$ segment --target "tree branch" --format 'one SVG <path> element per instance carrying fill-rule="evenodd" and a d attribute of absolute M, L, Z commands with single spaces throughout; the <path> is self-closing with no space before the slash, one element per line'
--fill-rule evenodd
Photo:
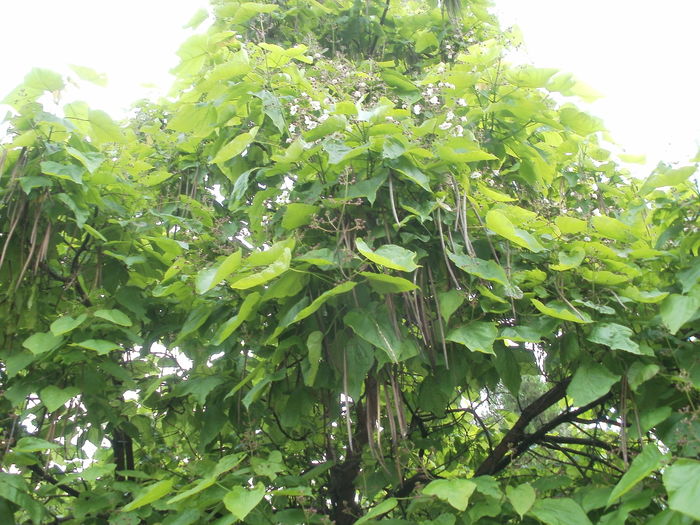
<path fill-rule="evenodd" d="M 59 483 L 58 480 L 48 473 L 43 470 L 40 466 L 36 465 L 29 465 L 26 467 L 37 475 L 42 479 L 54 485 L 62 490 L 67 494 L 73 497 L 79 497 L 81 493 L 74 489 L 64 484 Z"/>
<path fill-rule="evenodd" d="M 567 410 L 545 424 L 532 434 L 526 435 L 521 431 L 518 435 L 513 437 L 520 438 L 516 441 L 509 441 L 504 452 L 500 457 L 495 459 L 493 464 L 487 465 L 492 469 L 489 471 L 482 471 L 483 467 L 493 454 L 479 467 L 476 475 L 494 474 L 506 468 L 513 460 L 521 455 L 533 445 L 541 441 L 546 437 L 547 433 L 564 423 L 572 421 L 579 415 L 584 413 L 609 399 L 613 395 L 609 393 L 588 404 L 573 410 Z M 526 412 L 543 398 L 554 391 L 559 385 L 558 385 L 526 408 L 521 417 L 504 439 L 508 438 L 516 427 L 518 427 Z M 566 390 L 566 386 L 564 386 L 562 395 L 559 399 L 563 398 Z M 568 385 L 569 379 L 564 382 Z M 527 423 L 521 428 L 524 429 Z M 499 446 L 503 445 L 503 440 Z M 555 403 L 550 403 L 550 406 Z"/>
<path fill-rule="evenodd" d="M 526 439 L 525 430 L 528 425 L 531 421 L 560 400 L 565 397 L 567 387 L 571 380 L 569 377 L 556 385 L 525 408 L 520 417 L 510 430 L 482 463 L 476 471 L 475 476 L 487 475 L 493 474 L 505 468 L 512 459 L 509 459 L 502 465 L 512 448 L 522 442 Z"/>

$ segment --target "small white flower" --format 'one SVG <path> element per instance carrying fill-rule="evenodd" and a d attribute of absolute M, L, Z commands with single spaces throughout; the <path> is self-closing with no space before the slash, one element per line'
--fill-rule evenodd
<path fill-rule="evenodd" d="M 433 95 L 434 94 L 434 90 L 433 89 L 429 87 L 425 92 L 425 96 L 429 97 Z"/>
<path fill-rule="evenodd" d="M 329 115 L 328 113 L 323 113 L 318 119 L 319 122 L 323 122 L 328 119 Z"/>
<path fill-rule="evenodd" d="M 466 116 L 461 116 L 460 119 L 461 122 L 465 122 L 465 124 L 468 120 Z"/>
<path fill-rule="evenodd" d="M 467 105 L 466 100 L 462 98 L 459 98 L 457 101 L 457 103 L 459 106 L 466 107 Z"/>
<path fill-rule="evenodd" d="M 295 105 L 292 105 L 290 108 L 290 115 L 296 115 L 299 109 L 299 106 Z"/>
<path fill-rule="evenodd" d="M 311 106 L 313 110 L 319 111 L 321 108 L 321 104 L 317 101 L 316 100 L 312 100 L 310 103 Z"/>
<path fill-rule="evenodd" d="M 314 121 L 311 121 L 307 123 L 307 126 L 310 131 L 311 130 L 318 126 L 318 123 Z"/>
<path fill-rule="evenodd" d="M 367 84 L 364 82 L 360 82 L 359 81 L 358 86 L 362 88 L 366 87 Z"/>
<path fill-rule="evenodd" d="M 435 105 L 439 104 L 439 100 L 437 96 L 432 96 L 429 100 L 430 103 L 434 105 Z"/>
<path fill-rule="evenodd" d="M 419 104 L 415 104 L 413 107 L 413 112 L 415 115 L 419 115 L 421 113 L 422 109 L 422 108 Z"/>
<path fill-rule="evenodd" d="M 449 122 L 444 122 L 437 127 L 442 130 L 446 130 L 450 128 L 451 127 L 451 123 Z"/>
<path fill-rule="evenodd" d="M 457 125 L 453 130 L 453 134 L 458 137 L 462 137 L 463 135 L 464 128 L 460 125 Z"/>
<path fill-rule="evenodd" d="M 353 96 L 356 98 L 360 98 L 362 95 L 361 91 L 357 90 L 353 92 Z"/>
<path fill-rule="evenodd" d="M 288 129 L 290 133 L 294 133 L 296 129 L 296 126 L 294 124 L 290 124 Z"/>
<path fill-rule="evenodd" d="M 453 48 L 452 47 L 450 44 L 446 44 L 445 48 L 449 50 Z"/>
<path fill-rule="evenodd" d="M 445 117 L 446 121 L 450 121 L 454 119 L 455 115 L 453 111 L 449 110 L 448 110 Z"/>
<path fill-rule="evenodd" d="M 331 104 L 331 102 L 330 98 L 326 97 L 323 102 L 324 104 L 329 105 Z"/>

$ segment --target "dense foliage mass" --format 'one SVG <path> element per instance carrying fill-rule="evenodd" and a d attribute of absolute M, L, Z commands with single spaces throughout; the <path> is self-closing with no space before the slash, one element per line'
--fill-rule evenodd
<path fill-rule="evenodd" d="M 44 110 L 49 92 L 59 101 L 65 79 L 47 70 L 34 70 L 6 100 L 14 109 L 0 154 L 0 323 L 2 458 L 0 512 L 3 523 L 148 524 L 271 524 L 384 522 L 394 524 L 686 525 L 700 519 L 700 362 L 698 358 L 700 199 L 690 179 L 696 166 L 661 166 L 645 180 L 630 179 L 601 145 L 602 125 L 566 101 L 589 92 L 571 76 L 553 70 L 511 66 L 504 55 L 513 38 L 499 29 L 484 0 L 456 3 L 288 0 L 265 4 L 213 0 L 213 26 L 183 43 L 173 101 L 139 104 L 129 122 L 119 124 L 83 103 L 69 103 L 54 115 Z"/>

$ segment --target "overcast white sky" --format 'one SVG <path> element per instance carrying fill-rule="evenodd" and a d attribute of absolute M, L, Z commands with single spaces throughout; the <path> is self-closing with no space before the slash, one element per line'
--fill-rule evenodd
<path fill-rule="evenodd" d="M 604 119 L 619 144 L 632 153 L 646 154 L 650 165 L 662 160 L 683 162 L 695 154 L 700 144 L 700 70 L 696 58 L 700 48 L 700 2 L 692 0 L 580 0 L 495 0 L 503 25 L 517 24 L 523 32 L 530 62 L 541 67 L 554 67 L 571 72 L 606 96 L 587 108 Z M 166 92 L 171 80 L 168 72 L 178 61 L 175 51 L 190 33 L 182 28 L 198 9 L 207 5 L 207 0 L 121 0 L 117 2 L 102 0 L 0 0 L 0 17 L 3 27 L 4 52 L 0 77 L 0 98 L 9 92 L 34 65 L 66 72 L 67 64 L 85 65 L 108 74 L 109 86 L 104 89 L 87 86 L 79 92 L 81 98 L 117 117 L 135 100 L 141 97 Z M 159 85 L 158 91 L 143 85 Z"/>

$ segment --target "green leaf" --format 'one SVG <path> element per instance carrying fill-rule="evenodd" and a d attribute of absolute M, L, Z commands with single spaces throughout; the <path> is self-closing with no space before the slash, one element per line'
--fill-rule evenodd
<path fill-rule="evenodd" d="M 132 326 L 132 322 L 128 316 L 119 310 L 115 309 L 105 310 L 107 309 L 102 309 L 94 312 L 94 316 L 107 320 L 113 323 L 118 325 L 127 327 Z"/>
<path fill-rule="evenodd" d="M 573 398 L 575 405 L 580 407 L 586 405 L 607 394 L 612 386 L 620 379 L 620 376 L 614 374 L 604 366 L 594 362 L 587 362 L 578 367 L 567 389 L 567 395 Z"/>
<path fill-rule="evenodd" d="M 439 47 L 439 43 L 434 33 L 427 30 L 423 30 L 416 33 L 415 38 L 415 49 L 416 53 L 421 53 L 426 50 Z"/>
<path fill-rule="evenodd" d="M 221 345 L 229 336 L 233 334 L 235 330 L 255 312 L 256 308 L 260 301 L 261 295 L 257 292 L 252 292 L 246 296 L 239 309 L 238 313 L 229 319 L 221 325 L 215 334 L 212 339 L 212 344 L 216 346 Z"/>
<path fill-rule="evenodd" d="M 537 68 L 529 66 L 520 66 L 509 71 L 507 75 L 510 81 L 517 86 L 528 88 L 541 88 L 546 86 L 552 76 L 558 72 L 558 69 L 548 68 Z"/>
<path fill-rule="evenodd" d="M 205 323 L 212 311 L 211 306 L 208 304 L 204 303 L 191 310 L 188 315 L 174 343 L 178 343 L 202 326 Z"/>
<path fill-rule="evenodd" d="M 223 502 L 228 511 L 232 513 L 237 519 L 242 520 L 258 505 L 265 495 L 265 486 L 259 481 L 254 488 L 250 489 L 240 486 L 233 487 L 223 498 Z"/>
<path fill-rule="evenodd" d="M 514 487 L 510 486 L 506 487 L 506 494 L 515 511 L 518 513 L 521 518 L 530 510 L 536 499 L 536 493 L 533 487 L 528 482 Z"/>
<path fill-rule="evenodd" d="M 215 287 L 241 266 L 242 262 L 242 251 L 238 250 L 225 258 L 219 265 L 200 271 L 195 278 L 195 288 L 198 294 L 203 294 Z"/>
<path fill-rule="evenodd" d="M 269 117 L 280 133 L 286 133 L 286 128 L 285 121 L 283 116 L 282 105 L 278 97 L 272 93 L 266 90 L 263 90 L 253 94 L 262 100 L 264 113 Z"/>
<path fill-rule="evenodd" d="M 235 289 L 247 289 L 264 284 L 287 271 L 289 268 L 291 260 L 291 250 L 285 247 L 277 260 L 259 272 L 243 276 L 230 282 L 230 286 Z M 254 254 L 249 257 L 253 257 Z"/>
<path fill-rule="evenodd" d="M 655 445 L 651 444 L 646 446 L 641 453 L 634 458 L 628 470 L 622 477 L 611 492 L 607 502 L 607 506 L 611 505 L 637 485 L 638 483 L 660 467 L 664 456 Z"/>
<path fill-rule="evenodd" d="M 376 199 L 376 194 L 379 188 L 383 186 L 388 176 L 388 171 L 385 170 L 372 178 L 360 181 L 347 187 L 347 191 L 344 190 L 340 197 L 347 199 L 366 198 L 371 205 L 373 205 Z"/>
<path fill-rule="evenodd" d="M 636 354 L 642 354 L 639 345 L 629 338 L 635 334 L 629 327 L 614 323 L 595 323 L 592 330 L 586 340 L 607 346 L 614 350 L 617 349 Z"/>
<path fill-rule="evenodd" d="M 99 110 L 89 110 L 88 119 L 91 129 L 91 135 L 96 144 L 111 143 L 123 143 L 127 141 L 121 129 L 111 118 L 107 113 Z"/>
<path fill-rule="evenodd" d="M 501 332 L 498 339 L 507 339 L 516 342 L 526 342 L 537 343 L 542 341 L 542 335 L 540 331 L 534 327 L 525 325 L 521 325 L 513 327 L 505 327 Z"/>
<path fill-rule="evenodd" d="M 551 265 L 550 268 L 556 271 L 565 271 L 580 266 L 586 255 L 586 251 L 579 247 L 575 247 L 569 254 L 561 250 L 558 255 L 559 264 Z"/>
<path fill-rule="evenodd" d="M 262 459 L 264 458 L 255 457 L 251 458 L 251 465 L 255 473 L 261 476 L 266 476 L 272 480 L 276 479 L 278 473 L 285 469 L 281 453 L 277 450 L 273 450 L 269 455 L 268 458 Z"/>
<path fill-rule="evenodd" d="M 312 221 L 312 217 L 318 211 L 318 206 L 300 203 L 292 203 L 287 206 L 281 222 L 283 229 L 292 230 L 308 224 Z"/>
<path fill-rule="evenodd" d="M 344 318 L 344 322 L 361 338 L 383 351 L 393 363 L 397 363 L 413 356 L 417 351 L 411 340 L 398 337 L 386 312 L 381 310 L 372 314 L 363 309 L 356 309 L 348 313 Z"/>
<path fill-rule="evenodd" d="M 122 512 L 129 512 L 154 502 L 166 496 L 171 490 L 174 483 L 174 479 L 166 479 L 144 488 L 140 495 L 131 502 L 122 508 Z"/>
<path fill-rule="evenodd" d="M 417 167 L 409 160 L 405 157 L 401 157 L 391 162 L 391 166 L 403 175 L 422 188 L 426 191 L 432 193 L 429 178 Z"/>
<path fill-rule="evenodd" d="M 355 525 L 358 525 L 365 522 L 387 513 L 394 509 L 398 505 L 398 500 L 395 498 L 388 498 L 377 505 L 371 509 L 366 514 L 355 521 Z"/>
<path fill-rule="evenodd" d="M 663 476 L 663 483 L 669 495 L 668 503 L 670 508 L 676 511 L 700 521 L 700 461 L 685 458 L 681 458 L 665 470 Z"/>
<path fill-rule="evenodd" d="M 102 164 L 105 160 L 105 156 L 103 154 L 96 152 L 83 152 L 69 146 L 66 146 L 66 151 L 73 157 L 83 164 L 90 174 L 93 174 Z"/>
<path fill-rule="evenodd" d="M 568 498 L 547 498 L 536 501 L 529 513 L 547 525 L 593 525 L 579 504 L 573 500 Z"/>
<path fill-rule="evenodd" d="M 307 357 L 308 367 L 302 369 L 304 377 L 304 384 L 309 387 L 312 387 L 314 383 L 322 357 L 322 349 L 323 333 L 319 331 L 313 331 L 307 338 L 306 345 L 308 352 Z"/>
<path fill-rule="evenodd" d="M 700 306 L 700 299 L 692 296 L 688 296 L 673 294 L 665 299 L 661 305 L 660 310 L 661 318 L 663 323 L 673 335 L 688 321 L 694 316 Z"/>
<path fill-rule="evenodd" d="M 591 223 L 599 234 L 604 237 L 624 242 L 632 241 L 636 238 L 630 227 L 619 220 L 612 217 L 602 216 L 596 216 L 591 219 Z"/>
<path fill-rule="evenodd" d="M 349 292 L 358 284 L 351 281 L 347 281 L 324 292 L 320 295 L 309 305 L 301 309 L 292 318 L 282 318 L 280 323 L 272 334 L 267 340 L 267 343 L 271 343 L 289 326 L 305 319 L 314 313 L 327 301 L 332 297 Z"/>
<path fill-rule="evenodd" d="M 62 179 L 71 181 L 83 185 L 82 177 L 85 172 L 85 169 L 79 166 L 72 164 L 62 164 L 52 161 L 44 161 L 40 163 L 42 173 Z"/>
<path fill-rule="evenodd" d="M 628 382 L 631 389 L 636 391 L 639 386 L 653 377 L 660 371 L 660 367 L 655 364 L 644 364 L 638 361 L 630 366 L 627 375 Z"/>
<path fill-rule="evenodd" d="M 479 321 L 473 321 L 470 323 L 452 330 L 446 335 L 445 339 L 464 345 L 472 351 L 485 353 L 495 355 L 493 348 L 493 344 L 498 335 L 498 330 L 495 323 Z"/>
<path fill-rule="evenodd" d="M 14 452 L 20 452 L 27 453 L 45 451 L 43 450 L 57 449 L 62 447 L 62 445 L 44 440 L 44 439 L 33 437 L 21 437 L 13 447 Z"/>
<path fill-rule="evenodd" d="M 584 312 L 580 312 L 576 313 L 572 311 L 564 304 L 557 302 L 551 302 L 546 305 L 536 299 L 532 298 L 531 301 L 534 306 L 542 313 L 555 318 L 578 323 L 590 323 L 591 321 L 590 317 Z"/>
<path fill-rule="evenodd" d="M 59 336 L 72 331 L 83 323 L 87 318 L 87 314 L 82 314 L 75 319 L 70 316 L 64 316 L 59 318 L 52 322 L 50 326 L 51 333 L 55 336 Z"/>
<path fill-rule="evenodd" d="M 400 94 L 410 94 L 419 91 L 419 88 L 406 77 L 395 69 L 386 69 L 381 72 L 382 78 L 387 85 L 391 87 Z"/>
<path fill-rule="evenodd" d="M 445 323 L 448 323 L 453 313 L 462 305 L 465 300 L 465 295 L 459 291 L 453 289 L 448 291 L 438 293 L 438 300 L 440 313 Z"/>
<path fill-rule="evenodd" d="M 308 142 L 311 142 L 319 139 L 338 131 L 344 131 L 347 125 L 347 119 L 342 115 L 331 115 L 329 118 L 312 130 L 303 133 L 303 139 Z"/>
<path fill-rule="evenodd" d="M 560 110 L 560 119 L 561 123 L 576 133 L 582 136 L 586 136 L 599 131 L 603 131 L 604 128 L 600 119 L 591 116 L 572 107 L 568 107 Z"/>
<path fill-rule="evenodd" d="M 245 132 L 237 136 L 220 149 L 218 151 L 211 161 L 214 164 L 220 164 L 229 160 L 245 151 L 255 138 L 260 127 L 254 127 L 249 132 Z"/>
<path fill-rule="evenodd" d="M 168 123 L 167 128 L 176 131 L 190 134 L 194 137 L 206 137 L 214 131 L 218 118 L 216 109 L 214 105 L 210 103 L 198 103 L 194 104 L 182 104 L 178 110 Z"/>
<path fill-rule="evenodd" d="M 692 266 L 682 271 L 677 274 L 678 281 L 683 285 L 683 294 L 689 292 L 700 279 L 700 258 L 696 257 L 691 263 Z"/>
<path fill-rule="evenodd" d="M 651 304 L 660 302 L 666 298 L 669 294 L 669 292 L 662 292 L 658 290 L 645 291 L 641 291 L 637 288 L 633 286 L 629 286 L 619 292 L 620 294 L 637 302 L 642 303 L 649 303 Z"/>
<path fill-rule="evenodd" d="M 619 274 L 605 270 L 591 270 L 587 268 L 581 268 L 579 271 L 580 275 L 585 279 L 595 284 L 606 285 L 617 285 L 626 282 L 630 280 L 630 276 Z"/>
<path fill-rule="evenodd" d="M 114 350 L 121 350 L 120 346 L 110 341 L 101 339 L 89 339 L 78 343 L 74 343 L 73 346 L 77 346 L 91 350 L 96 351 L 100 355 L 104 355 Z"/>
<path fill-rule="evenodd" d="M 72 387 L 64 389 L 61 389 L 51 384 L 50 386 L 46 387 L 39 392 L 39 396 L 46 409 L 50 412 L 54 412 L 72 398 L 79 394 L 80 392 L 79 388 Z"/>
<path fill-rule="evenodd" d="M 587 224 L 585 221 L 571 217 L 561 215 L 556 217 L 554 221 L 556 225 L 562 233 L 568 235 L 580 233 L 583 233 L 587 231 Z"/>
<path fill-rule="evenodd" d="M 4 361 L 6 369 L 7 378 L 12 378 L 37 359 L 37 355 L 23 351 L 6 358 Z"/>
<path fill-rule="evenodd" d="M 196 377 L 191 377 L 186 381 L 179 383 L 174 390 L 174 395 L 181 396 L 192 395 L 193 399 L 200 405 L 204 406 L 207 397 L 210 392 L 219 385 L 224 382 L 223 378 L 215 376 L 194 376 Z"/>
<path fill-rule="evenodd" d="M 24 85 L 29 88 L 41 91 L 48 91 L 52 92 L 62 90 L 65 86 L 61 75 L 51 70 L 40 68 L 34 68 L 24 77 Z"/>
<path fill-rule="evenodd" d="M 188 498 L 210 487 L 216 483 L 216 477 L 206 477 L 208 478 L 201 479 L 196 485 L 172 498 L 167 501 L 168 506 L 178 502 Z"/>
<path fill-rule="evenodd" d="M 36 355 L 45 353 L 55 349 L 63 343 L 63 338 L 48 332 L 43 332 L 41 333 L 36 333 L 24 340 L 22 346 L 26 348 Z"/>
<path fill-rule="evenodd" d="M 497 210 L 490 210 L 486 216 L 486 226 L 492 231 L 516 244 L 536 253 L 546 249 L 529 233 L 521 229 L 515 227 L 511 222 L 504 214 Z"/>
<path fill-rule="evenodd" d="M 385 274 L 379 274 L 371 272 L 360 272 L 361 275 L 367 278 L 372 289 L 378 293 L 398 293 L 411 291 L 417 289 L 418 286 L 406 279 Z"/>
<path fill-rule="evenodd" d="M 99 86 L 103 87 L 107 86 L 108 81 L 106 74 L 97 72 L 93 69 L 88 67 L 72 64 L 68 65 L 78 76 L 80 78 L 87 81 Z"/>
<path fill-rule="evenodd" d="M 461 145 L 453 144 L 452 147 L 445 145 L 436 147 L 437 157 L 443 161 L 453 163 L 466 163 L 483 161 L 488 160 L 493 160 L 497 158 L 492 154 L 478 148 L 477 144 L 466 141 Z"/>
<path fill-rule="evenodd" d="M 407 272 L 411 272 L 419 267 L 414 261 L 416 253 L 405 249 L 399 246 L 390 244 L 381 246 L 377 250 L 373 250 L 360 238 L 356 238 L 356 245 L 358 250 L 364 257 L 381 266 L 388 268 Z"/>
<path fill-rule="evenodd" d="M 423 490 L 423 494 L 428 495 L 433 495 L 447 502 L 456 509 L 462 511 L 466 510 L 470 498 L 477 486 L 473 481 L 464 479 L 438 479 L 430 482 Z"/>
<path fill-rule="evenodd" d="M 509 282 L 504 269 L 495 262 L 483 260 L 475 257 L 471 257 L 464 255 L 447 252 L 448 258 L 457 265 L 457 267 L 466 272 L 477 277 L 499 283 L 505 286 L 510 286 Z"/>
<path fill-rule="evenodd" d="M 649 176 L 640 189 L 640 194 L 645 195 L 657 188 L 668 186 L 676 186 L 688 180 L 697 170 L 697 166 L 689 166 L 673 169 L 667 166 L 662 166 Z"/>
<path fill-rule="evenodd" d="M 353 289 L 357 283 L 349 281 L 347 281 L 328 290 L 320 295 L 315 299 L 306 307 L 297 313 L 290 324 L 296 323 L 308 317 L 314 313 L 326 302 L 331 298 L 338 295 L 346 293 Z"/>

